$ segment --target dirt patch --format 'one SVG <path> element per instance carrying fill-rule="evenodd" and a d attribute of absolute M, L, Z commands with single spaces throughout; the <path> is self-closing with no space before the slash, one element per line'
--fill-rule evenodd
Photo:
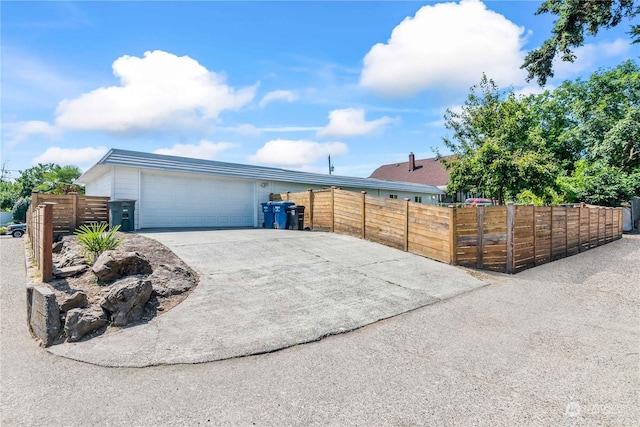
<path fill-rule="evenodd" d="M 140 235 L 127 233 L 117 233 L 116 236 L 123 241 L 114 252 L 119 253 L 136 252 L 148 260 L 152 270 L 151 274 L 145 275 L 146 279 L 151 281 L 154 289 L 145 307 L 142 322 L 147 321 L 170 310 L 187 298 L 198 282 L 198 275 L 168 248 L 156 241 Z M 50 286 L 56 295 L 59 304 L 78 291 L 85 293 L 89 304 L 93 306 L 99 306 L 101 301 L 111 288 L 112 283 L 101 283 L 92 271 L 84 255 L 82 248 L 76 236 L 64 236 L 61 241 L 57 243 L 53 259 L 54 271 L 87 265 L 86 271 L 70 277 L 60 278 L 49 281 L 46 285 Z M 113 329 L 120 329 L 108 326 L 84 338 L 88 339 L 98 334 L 107 333 Z"/>

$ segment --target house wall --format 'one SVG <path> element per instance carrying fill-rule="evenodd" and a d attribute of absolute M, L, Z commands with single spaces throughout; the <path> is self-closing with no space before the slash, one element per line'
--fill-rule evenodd
<path fill-rule="evenodd" d="M 111 169 L 93 181 L 86 184 L 85 188 L 85 192 L 87 195 L 96 196 L 113 197 L 112 191 L 113 189 L 113 168 L 109 168 Z"/>
<path fill-rule="evenodd" d="M 140 220 L 141 190 L 141 181 L 144 170 L 139 168 L 121 167 L 111 167 L 109 171 L 86 185 L 86 191 L 88 195 L 97 195 L 108 196 L 115 200 L 122 199 L 136 200 L 135 215 L 135 228 L 140 229 Z M 317 190 L 327 187 L 321 185 L 280 182 L 275 181 L 253 180 L 254 186 L 255 214 L 254 226 L 262 227 L 264 220 L 260 203 L 269 201 L 269 195 L 290 192 L 294 193 L 311 189 Z M 416 196 L 422 197 L 422 204 L 435 205 L 437 202 L 437 196 L 432 194 L 418 193 L 403 193 L 395 191 L 355 188 L 343 188 L 347 191 L 358 192 L 365 191 L 369 194 L 388 198 L 392 194 L 397 195 L 398 200 L 409 199 L 413 202 Z"/>
<path fill-rule="evenodd" d="M 135 229 L 139 229 L 140 184 L 140 169 L 134 168 L 114 167 L 113 184 L 113 188 L 112 199 L 117 200 L 127 199 L 130 200 L 136 200 L 134 215 L 134 225 Z"/>

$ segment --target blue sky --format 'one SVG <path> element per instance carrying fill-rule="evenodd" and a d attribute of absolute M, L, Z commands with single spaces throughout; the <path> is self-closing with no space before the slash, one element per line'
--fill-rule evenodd
<path fill-rule="evenodd" d="M 471 85 L 478 83 L 484 71 L 500 85 L 524 94 L 541 90 L 518 68 L 527 52 L 539 46 L 549 36 L 554 17 L 533 15 L 541 2 L 468 0 L 460 2 L 300 2 L 1 2 L 1 158 L 14 174 L 39 162 L 74 164 L 86 170 L 111 147 L 327 173 L 327 155 L 331 155 L 336 174 L 367 177 L 378 165 L 406 161 L 410 151 L 418 158 L 432 157 L 446 134 L 442 118 L 445 110 L 462 106 Z M 640 55 L 640 45 L 631 45 L 626 21 L 617 28 L 601 32 L 576 51 L 577 62 L 558 64 L 549 89 L 566 79 L 585 78 L 600 67 L 610 67 Z"/>

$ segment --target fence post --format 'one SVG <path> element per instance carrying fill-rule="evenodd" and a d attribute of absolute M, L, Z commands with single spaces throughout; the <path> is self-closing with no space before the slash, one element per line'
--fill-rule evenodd
<path fill-rule="evenodd" d="M 288 190 L 286 193 L 286 201 L 289 201 L 290 199 L 290 193 Z"/>
<path fill-rule="evenodd" d="M 451 265 L 457 265 L 457 241 L 456 212 L 455 205 L 449 205 L 449 259 Z"/>
<path fill-rule="evenodd" d="M 404 201 L 404 231 L 403 248 L 406 253 L 408 250 L 408 240 L 409 234 L 408 230 L 409 216 L 409 200 L 411 199 L 405 198 Z"/>
<path fill-rule="evenodd" d="M 581 225 L 582 219 L 581 221 L 582 213 L 582 207 L 581 207 L 579 208 L 578 209 L 578 245 L 579 253 L 582 252 L 582 229 Z"/>
<path fill-rule="evenodd" d="M 536 209 L 535 204 L 532 204 L 532 224 L 533 246 L 533 263 L 535 267 L 537 264 L 537 249 L 536 244 L 537 246 L 536 231 L 537 233 L 536 226 Z"/>
<path fill-rule="evenodd" d="M 483 256 L 484 234 L 484 206 L 480 205 L 476 207 L 477 219 L 477 266 L 478 270 L 483 268 Z"/>
<path fill-rule="evenodd" d="M 45 282 L 50 281 L 53 277 L 52 271 L 53 271 L 52 253 L 53 237 L 53 203 L 44 203 L 44 225 L 41 231 L 42 235 L 40 249 L 41 253 L 40 260 L 41 262 L 40 269 L 42 276 L 42 281 Z"/>
<path fill-rule="evenodd" d="M 588 238 L 587 246 L 587 250 L 591 249 L 591 212 L 590 208 L 587 207 L 588 224 L 587 225 L 587 240 Z"/>
<path fill-rule="evenodd" d="M 76 193 L 70 193 L 73 195 L 72 200 L 72 210 L 73 214 L 71 220 L 71 230 L 69 230 L 73 233 L 76 229 L 77 227 L 78 209 L 78 194 Z"/>
<path fill-rule="evenodd" d="M 362 190 L 361 195 L 362 193 L 361 202 L 361 237 L 363 240 L 366 239 L 366 196 L 367 192 Z"/>
<path fill-rule="evenodd" d="M 332 185 L 331 190 L 331 232 L 334 232 L 335 228 L 335 191 L 336 187 Z"/>
<path fill-rule="evenodd" d="M 553 262 L 553 223 L 554 219 L 553 214 L 553 206 L 551 206 L 550 209 L 550 224 L 549 228 L 550 232 L 550 253 L 549 262 Z"/>
<path fill-rule="evenodd" d="M 564 245 L 565 253 L 564 257 L 566 258 L 568 255 L 568 206 L 564 205 L 565 219 L 564 229 L 565 233 L 565 243 Z"/>
<path fill-rule="evenodd" d="M 309 209 L 308 207 L 309 213 L 309 227 L 312 231 L 313 229 L 313 197 L 314 199 L 313 191 L 312 189 L 308 189 L 309 203 Z"/>
<path fill-rule="evenodd" d="M 596 242 L 596 246 L 599 246 L 600 244 L 600 216 L 601 208 L 599 207 L 596 208 L 597 216 L 597 231 Z"/>
<path fill-rule="evenodd" d="M 515 213 L 515 205 L 511 202 L 507 202 L 507 221 L 506 228 L 507 226 L 506 247 L 506 273 L 513 274 L 515 269 L 514 260 L 515 256 L 514 251 L 514 235 Z"/>

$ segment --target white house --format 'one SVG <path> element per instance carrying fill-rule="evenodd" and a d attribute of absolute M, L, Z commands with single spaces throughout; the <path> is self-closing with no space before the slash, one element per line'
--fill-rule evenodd
<path fill-rule="evenodd" d="M 112 149 L 99 161 L 82 175 L 76 182 L 85 185 L 87 195 L 109 197 L 113 200 L 129 199 L 136 200 L 135 219 L 135 229 L 170 227 L 259 227 L 263 221 L 260 203 L 268 201 L 270 193 L 296 192 L 311 189 L 320 189 L 334 186 L 353 191 L 365 191 L 369 194 L 434 204 L 443 192 L 434 186 L 372 179 L 310 173 L 258 166 L 229 163 L 116 149 Z"/>

